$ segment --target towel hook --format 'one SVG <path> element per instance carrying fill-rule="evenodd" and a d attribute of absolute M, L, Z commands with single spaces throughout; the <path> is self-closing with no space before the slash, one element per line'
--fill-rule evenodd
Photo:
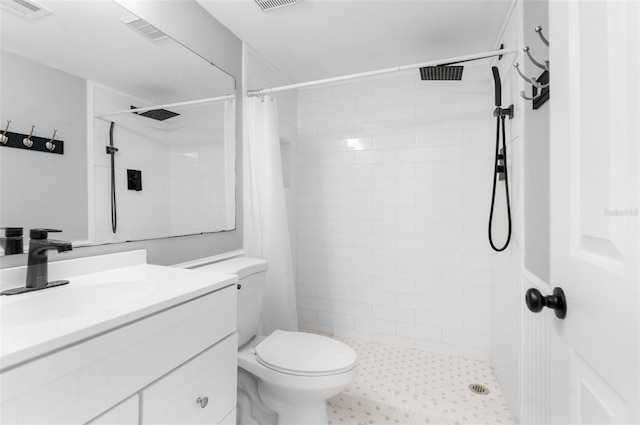
<path fill-rule="evenodd" d="M 526 81 L 527 83 L 532 84 L 533 84 L 531 80 L 522 73 L 519 68 L 519 62 L 518 64 L 517 62 L 513 65 L 516 70 L 522 79 Z"/>
<path fill-rule="evenodd" d="M 539 68 L 545 70 L 549 71 L 549 61 L 544 61 L 544 65 L 535 60 L 530 52 L 530 50 L 529 46 L 525 46 L 523 50 L 527 55 L 532 63 Z"/>
<path fill-rule="evenodd" d="M 8 137 L 6 134 L 8 130 L 11 120 L 7 120 L 7 124 L 1 136 L 0 134 L 0 143 L 5 144 L 8 142 Z"/>
<path fill-rule="evenodd" d="M 33 146 L 33 142 L 31 139 L 35 126 L 36 125 L 32 125 L 32 127 L 29 136 L 23 139 L 23 143 L 26 147 L 30 148 Z"/>
<path fill-rule="evenodd" d="M 539 89 L 541 89 L 549 87 L 550 83 L 543 84 L 543 83 L 538 82 L 536 78 L 532 76 L 531 80 L 531 84 L 535 87 Z"/>
<path fill-rule="evenodd" d="M 51 151 L 55 150 L 56 145 L 53 143 L 57 132 L 57 129 L 54 129 L 54 132 L 52 137 L 45 145 L 48 150 Z"/>
<path fill-rule="evenodd" d="M 530 97 L 526 96 L 525 92 L 523 89 L 521 92 L 520 90 L 520 95 L 523 99 L 528 100 L 534 100 L 539 96 Z"/>
<path fill-rule="evenodd" d="M 549 46 L 549 42 L 544 36 L 542 32 L 543 29 L 542 26 L 539 26 L 535 27 L 535 32 L 537 32 L 543 43 L 547 46 Z"/>

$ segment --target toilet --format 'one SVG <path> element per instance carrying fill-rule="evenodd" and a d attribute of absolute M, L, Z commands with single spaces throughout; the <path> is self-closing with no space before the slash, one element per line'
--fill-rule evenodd
<path fill-rule="evenodd" d="M 267 336 L 257 336 L 268 263 L 260 259 L 242 257 L 207 265 L 201 269 L 239 276 L 237 313 L 238 329 L 238 423 L 243 425 L 276 423 L 282 425 L 300 425 L 327 424 L 326 400 L 339 393 L 353 381 L 358 373 L 356 352 L 350 347 L 339 341 L 321 335 L 277 330 Z"/>

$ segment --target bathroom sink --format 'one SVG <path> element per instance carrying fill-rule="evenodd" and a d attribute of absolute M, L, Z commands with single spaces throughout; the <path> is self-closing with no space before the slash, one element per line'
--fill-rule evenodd
<path fill-rule="evenodd" d="M 89 314 L 93 314 L 97 311 L 112 310 L 150 294 L 158 288 L 158 283 L 151 280 L 111 280 L 85 285 L 74 285 L 73 281 L 68 285 L 20 295 L 13 295 L 9 301 L 3 304 L 0 316 L 3 327 L 22 326 L 31 326 L 54 321 L 69 319 Z"/>

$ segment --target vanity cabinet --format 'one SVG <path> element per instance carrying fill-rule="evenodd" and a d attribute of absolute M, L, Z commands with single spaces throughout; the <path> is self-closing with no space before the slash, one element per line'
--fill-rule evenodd
<path fill-rule="evenodd" d="M 76 341 L 65 348 L 5 370 L 0 374 L 1 388 L 0 423 L 4 425 L 15 424 L 88 424 L 93 425 L 182 423 L 199 424 L 235 423 L 237 357 L 236 304 L 237 291 L 235 282 L 230 282 L 223 288 L 171 306 L 122 326 L 80 341 Z M 206 406 L 196 400 L 208 397 Z"/>

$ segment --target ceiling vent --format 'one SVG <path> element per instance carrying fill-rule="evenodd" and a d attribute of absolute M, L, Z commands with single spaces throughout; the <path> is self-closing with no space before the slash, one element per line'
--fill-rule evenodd
<path fill-rule="evenodd" d="M 300 2 L 302 0 L 255 0 L 255 1 L 261 9 L 263 11 L 268 11 L 286 6 L 290 6 Z"/>
<path fill-rule="evenodd" d="M 168 37 L 167 35 L 141 18 L 132 15 L 132 16 L 121 19 L 122 22 L 129 27 L 144 37 L 150 40 L 155 42 Z"/>
<path fill-rule="evenodd" d="M 2 9 L 28 20 L 33 20 L 52 13 L 51 10 L 31 0 L 1 0 Z"/>

